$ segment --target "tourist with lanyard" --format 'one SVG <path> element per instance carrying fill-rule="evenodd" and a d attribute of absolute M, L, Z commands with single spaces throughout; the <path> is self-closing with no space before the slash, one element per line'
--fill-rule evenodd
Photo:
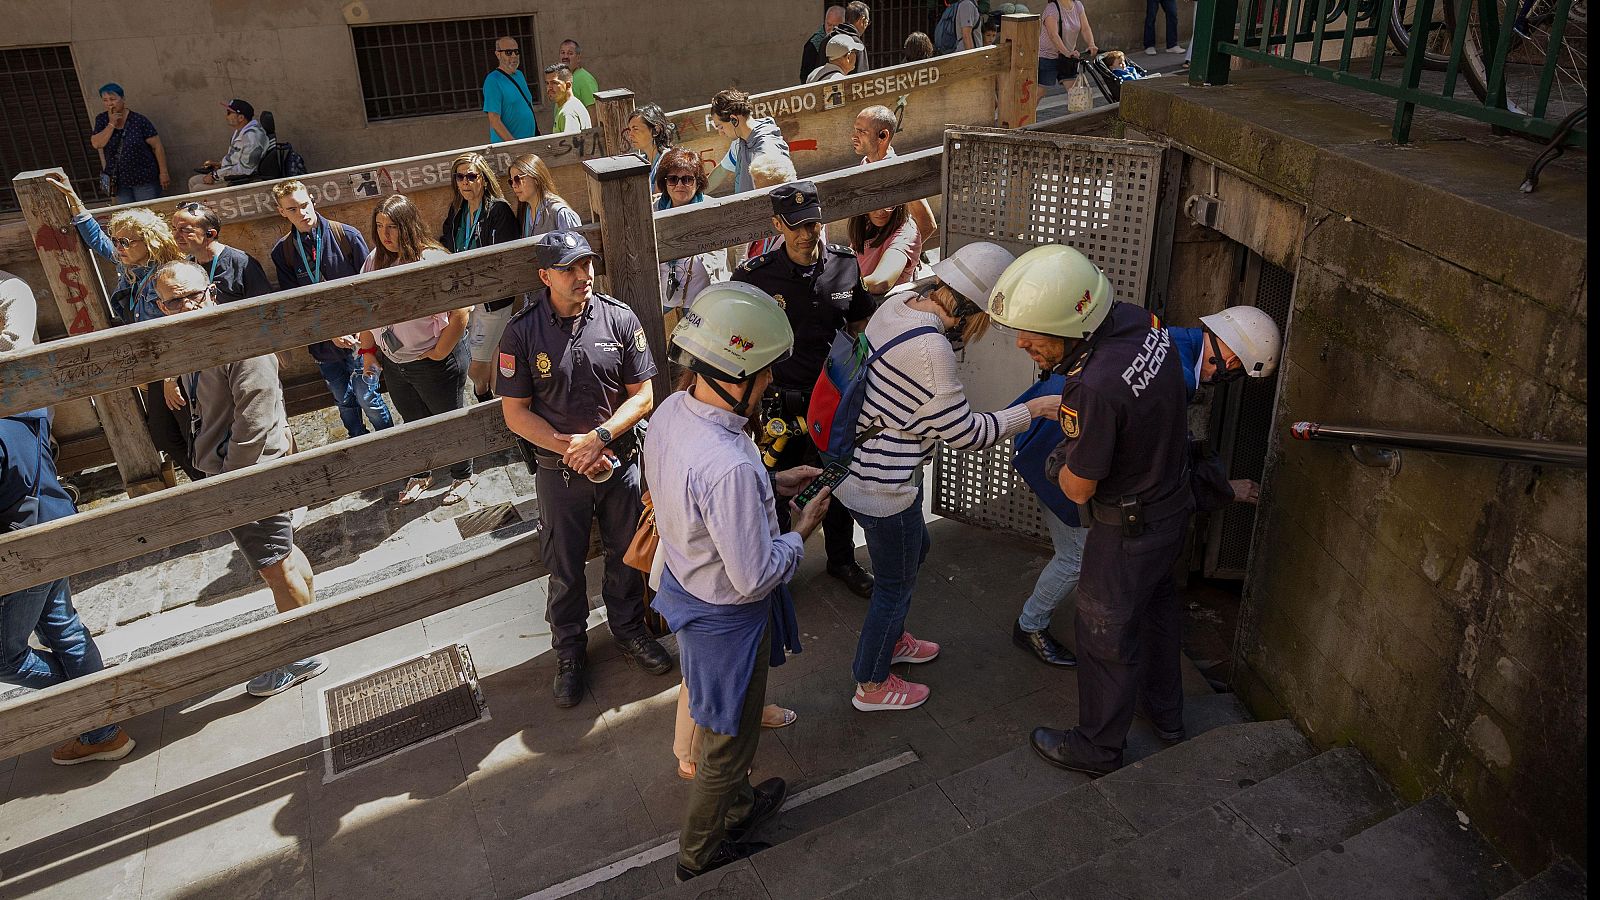
<path fill-rule="evenodd" d="M 85 245 L 95 254 L 115 264 L 118 282 L 109 301 L 115 325 L 162 318 L 152 277 L 158 266 L 184 257 L 166 220 L 148 208 L 123 209 L 113 214 L 103 230 L 64 177 L 52 172 L 46 178 L 66 196 L 73 213 L 72 221 Z M 182 409 L 183 401 L 178 380 L 173 377 L 144 386 L 146 424 L 154 446 L 164 454 L 193 481 L 205 476 L 191 464 L 189 450 L 173 410 Z"/>
<path fill-rule="evenodd" d="M 453 254 L 518 239 L 523 236 L 517 214 L 503 197 L 499 183 L 486 159 L 475 151 L 455 157 L 451 166 L 455 195 L 444 222 L 440 243 Z M 471 359 L 469 374 L 475 395 L 481 403 L 491 399 L 496 348 L 512 314 L 515 295 L 474 306 L 468 329 L 468 343 Z"/>
<path fill-rule="evenodd" d="M 659 263 L 665 326 L 669 332 L 691 300 L 712 283 L 727 279 L 726 251 L 716 251 Z M 654 209 L 663 210 L 685 207 L 703 201 L 707 180 L 697 154 L 690 150 L 672 149 L 660 154 L 653 179 L 654 188 L 658 194 Z"/>
<path fill-rule="evenodd" d="M 658 104 L 648 104 L 638 108 L 630 115 L 624 134 L 636 152 L 651 164 L 650 181 L 654 186 L 663 155 L 675 146 L 677 141 L 677 129 Z"/>
<path fill-rule="evenodd" d="M 390 398 L 406 423 L 462 408 L 469 357 L 464 337 L 471 311 L 470 306 L 361 332 L 359 352 L 367 375 L 376 377 L 380 368 L 386 371 Z M 428 233 L 417 208 L 406 195 L 393 194 L 383 199 L 374 210 L 372 224 L 373 249 L 363 264 L 363 273 L 447 257 L 447 252 Z M 469 457 L 451 467 L 452 482 L 442 501 L 443 506 L 459 503 L 471 488 L 474 476 L 473 460 Z M 413 474 L 398 497 L 398 505 L 414 503 L 432 485 L 432 470 Z"/>
<path fill-rule="evenodd" d="M 686 369 L 680 389 L 665 399 L 653 416 L 643 467 L 652 492 L 661 561 L 658 592 L 653 605 L 675 631 L 700 752 L 680 835 L 675 878 L 681 883 L 770 846 L 748 840 L 783 806 L 788 786 L 777 777 L 753 787 L 747 779 L 758 747 L 769 666 L 783 661 L 784 651 L 798 652 L 798 625 L 786 586 L 803 560 L 806 539 L 817 529 L 829 507 L 828 491 L 822 490 L 802 509 L 790 504 L 793 530 L 781 529 L 774 507 L 777 496 L 794 497 L 821 472 L 805 466 L 769 474 L 748 432 L 772 377 L 772 367 L 792 352 L 794 332 L 772 296 L 744 283 L 717 284 L 699 296 L 671 335 L 670 359 Z"/>
<path fill-rule="evenodd" d="M 206 267 L 211 282 L 217 285 L 217 303 L 226 303 L 271 293 L 273 289 L 262 265 L 245 251 L 225 244 L 220 240 L 220 219 L 209 207 L 196 202 L 186 202 L 170 215 L 169 220 L 176 243 L 191 261 Z"/>
<path fill-rule="evenodd" d="M 540 157 L 531 152 L 517 157 L 508 168 L 508 181 L 511 186 L 516 216 L 521 227 L 520 236 L 528 237 L 552 231 L 576 230 L 582 226 L 582 219 L 556 190 L 552 173 Z"/>

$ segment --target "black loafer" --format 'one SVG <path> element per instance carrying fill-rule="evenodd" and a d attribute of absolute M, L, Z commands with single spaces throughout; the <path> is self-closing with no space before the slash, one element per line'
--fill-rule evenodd
<path fill-rule="evenodd" d="M 1019 647 L 1030 652 L 1042 662 L 1053 667 L 1072 668 L 1077 666 L 1077 658 L 1067 647 L 1059 642 L 1046 629 L 1036 632 L 1024 630 L 1019 623 L 1014 623 L 1013 642 Z"/>
<path fill-rule="evenodd" d="M 772 845 L 768 843 L 758 842 L 739 842 L 724 840 L 704 867 L 698 870 L 692 869 L 680 863 L 676 865 L 675 873 L 676 881 L 681 883 L 750 856 L 765 849 L 769 849 Z"/>
<path fill-rule="evenodd" d="M 787 797 L 787 785 L 783 779 L 774 777 L 765 781 L 753 789 L 755 795 L 751 812 L 740 822 L 727 829 L 727 839 L 734 842 L 744 842 L 745 838 L 776 816 Z"/>
<path fill-rule="evenodd" d="M 1043 727 L 1037 727 L 1030 736 L 1030 744 L 1036 753 L 1047 762 L 1058 767 L 1096 777 L 1108 774 L 1120 767 L 1120 765 L 1108 766 L 1084 762 L 1072 757 L 1067 748 L 1065 731 Z"/>
<path fill-rule="evenodd" d="M 622 652 L 648 674 L 659 675 L 666 673 L 673 667 L 672 658 L 658 641 L 648 636 L 644 636 L 633 639 L 617 641 Z"/>
<path fill-rule="evenodd" d="M 852 593 L 864 599 L 870 599 L 872 595 L 874 580 L 873 576 L 857 563 L 852 562 L 847 564 L 837 565 L 829 565 L 826 570 L 827 574 L 842 581 Z"/>
<path fill-rule="evenodd" d="M 558 669 L 553 681 L 553 694 L 556 705 L 561 708 L 570 708 L 577 705 L 583 697 L 586 662 L 583 657 L 576 658 L 563 658 L 558 660 Z"/>

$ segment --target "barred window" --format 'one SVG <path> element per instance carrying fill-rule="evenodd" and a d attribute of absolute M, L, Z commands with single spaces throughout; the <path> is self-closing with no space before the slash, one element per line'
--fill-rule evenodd
<path fill-rule="evenodd" d="M 516 38 L 522 51 L 522 69 L 536 103 L 540 97 L 539 67 L 534 51 L 533 16 L 515 16 L 351 27 L 365 110 L 369 122 L 482 110 L 483 79 L 497 64 L 494 49 L 496 39 L 505 35 Z"/>
<path fill-rule="evenodd" d="M 98 197 L 99 158 L 89 143 L 91 123 L 80 88 L 70 46 L 6 48 L 0 51 L 0 180 L 0 213 L 20 209 L 11 181 L 19 172 L 60 166 L 65 171 L 82 197 Z"/>

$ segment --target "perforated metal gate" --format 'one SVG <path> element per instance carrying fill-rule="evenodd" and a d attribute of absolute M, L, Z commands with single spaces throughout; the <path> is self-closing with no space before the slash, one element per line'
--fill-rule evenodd
<path fill-rule="evenodd" d="M 1063 243 L 1076 247 L 1104 270 L 1118 299 L 1145 305 L 1152 257 L 1163 149 L 1145 142 L 984 129 L 948 130 L 944 150 L 943 254 L 976 240 L 993 241 L 1019 254 L 1040 244 Z M 974 454 L 941 446 L 934 459 L 933 508 L 940 515 L 1049 542 L 1036 498 L 1011 466 L 1011 441 Z M 973 407 L 985 410 L 1001 409 L 1031 384 L 1038 372 L 1026 355 L 1014 348 L 1011 336 L 993 329 L 985 339 L 964 350 L 960 374 Z"/>

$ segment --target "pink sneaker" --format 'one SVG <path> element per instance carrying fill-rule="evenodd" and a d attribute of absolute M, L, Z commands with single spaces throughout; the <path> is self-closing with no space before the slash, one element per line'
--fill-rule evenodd
<path fill-rule="evenodd" d="M 936 658 L 941 650 L 939 644 L 929 641 L 915 639 L 909 632 L 903 632 L 894 648 L 891 664 L 902 663 L 909 663 L 916 664 L 929 662 Z"/>
<path fill-rule="evenodd" d="M 907 682 L 898 676 L 892 674 L 875 691 L 867 692 L 859 684 L 852 699 L 853 707 L 863 711 L 888 710 L 908 710 L 921 705 L 927 700 L 931 690 L 925 685 Z"/>

